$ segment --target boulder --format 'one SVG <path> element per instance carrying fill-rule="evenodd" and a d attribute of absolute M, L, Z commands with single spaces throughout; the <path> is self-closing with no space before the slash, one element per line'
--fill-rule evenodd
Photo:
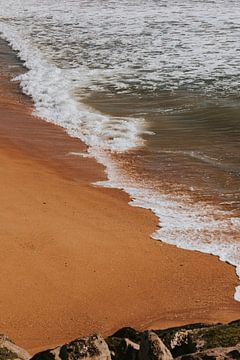
<path fill-rule="evenodd" d="M 4 335 L 0 335 L 0 360 L 29 360 L 30 358 L 30 356 L 27 351 L 19 347 L 7 337 Z"/>
<path fill-rule="evenodd" d="M 172 360 L 173 358 L 169 350 L 155 333 L 151 331 L 147 331 L 142 334 L 142 336 L 140 345 L 140 349 L 138 355 L 138 360 Z"/>
<path fill-rule="evenodd" d="M 67 344 L 52 349 L 37 353 L 33 356 L 31 360 L 89 360 L 111 360 L 110 351 L 107 344 L 103 338 L 99 335 L 91 335 L 93 336 L 79 338 Z"/>
<path fill-rule="evenodd" d="M 110 337 L 105 340 L 108 344 L 110 351 L 112 360 L 137 360 L 137 357 L 140 346 L 136 343 L 132 341 L 127 338 L 121 339 L 123 338 L 114 337 Z"/>

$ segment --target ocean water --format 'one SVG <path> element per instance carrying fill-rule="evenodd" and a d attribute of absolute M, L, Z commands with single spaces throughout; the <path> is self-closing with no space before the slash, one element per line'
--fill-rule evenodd
<path fill-rule="evenodd" d="M 151 209 L 159 218 L 159 227 L 151 237 L 180 247 L 213 254 L 235 266 L 240 277 L 240 47 L 240 8 L 238 0 L 124 0 L 120 1 L 112 0 L 44 0 L 40 3 L 35 0 L 0 0 L 0 36 L 8 41 L 29 70 L 18 77 L 24 93 L 32 97 L 35 104 L 35 112 L 46 120 L 64 127 L 69 134 L 79 138 L 89 145 L 89 154 L 105 165 L 109 180 L 99 185 L 122 188 L 132 196 L 132 205 Z M 240 287 L 236 287 L 235 300 L 240 300 Z"/>

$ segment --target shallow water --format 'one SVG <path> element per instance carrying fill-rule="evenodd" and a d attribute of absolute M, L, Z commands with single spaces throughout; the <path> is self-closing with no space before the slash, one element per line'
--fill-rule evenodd
<path fill-rule="evenodd" d="M 142 96 L 136 97 L 128 95 L 108 96 L 104 94 L 93 94 L 85 99 L 86 103 L 90 104 L 102 112 L 106 112 L 114 116 L 141 116 L 145 119 L 148 132 L 143 137 L 145 141 L 144 147 L 134 155 L 134 151 L 131 151 L 131 155 L 134 159 L 134 171 L 146 180 L 151 180 L 155 189 L 161 190 L 164 185 L 165 191 L 179 193 L 187 193 L 195 198 L 200 198 L 217 203 L 223 207 L 233 210 L 237 216 L 240 212 L 240 114 L 239 109 L 226 103 L 218 104 L 213 100 L 207 98 L 188 96 L 183 92 L 174 94 L 164 93 L 157 96 Z M 167 111 L 163 108 L 167 106 L 172 109 Z"/>
<path fill-rule="evenodd" d="M 123 188 L 135 198 L 132 204 L 152 209 L 160 218 L 160 226 L 154 237 L 179 246 L 215 254 L 236 266 L 240 276 L 240 110 L 239 93 L 240 59 L 240 8 L 237 0 L 213 0 L 209 1 L 193 0 L 170 0 L 129 1 L 73 0 L 69 1 L 43 0 L 40 5 L 36 0 L 28 0 L 21 2 L 0 0 L 0 29 L 3 37 L 9 41 L 29 70 L 20 79 L 23 91 L 32 97 L 35 103 L 36 113 L 46 119 L 64 127 L 70 135 L 79 137 L 90 146 L 89 152 L 107 166 L 109 181 L 105 185 Z M 240 289 L 236 296 L 240 300 Z"/>

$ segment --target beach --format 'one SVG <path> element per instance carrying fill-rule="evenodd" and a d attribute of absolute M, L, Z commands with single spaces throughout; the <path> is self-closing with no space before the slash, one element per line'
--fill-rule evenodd
<path fill-rule="evenodd" d="M 69 137 L 62 128 L 53 125 L 31 115 L 33 110 L 31 101 L 20 93 L 17 84 L 11 83 L 8 78 L 0 77 L 0 156 L 1 172 L 0 179 L 1 217 L 0 240 L 1 245 L 0 260 L 0 287 L 1 291 L 0 306 L 1 317 L 0 330 L 32 353 L 70 340 L 82 335 L 98 332 L 104 335 L 110 334 L 121 326 L 131 326 L 139 329 L 167 327 L 175 325 L 197 322 L 226 322 L 240 317 L 240 303 L 233 300 L 234 290 L 239 283 L 234 268 L 213 256 L 181 249 L 152 240 L 150 235 L 155 231 L 158 221 L 150 211 L 129 206 L 129 196 L 119 190 L 103 188 L 91 184 L 106 178 L 103 166 L 91 158 L 70 154 L 75 153 L 86 153 L 87 146 L 77 139 Z"/>

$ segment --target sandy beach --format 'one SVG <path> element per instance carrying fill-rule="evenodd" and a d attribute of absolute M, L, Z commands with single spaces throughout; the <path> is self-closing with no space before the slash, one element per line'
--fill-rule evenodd
<path fill-rule="evenodd" d="M 129 197 L 121 191 L 92 186 L 92 182 L 105 178 L 104 169 L 92 159 L 71 155 L 70 152 L 86 152 L 86 146 L 76 139 L 68 137 L 62 129 L 33 117 L 31 102 L 19 93 L 16 84 L 10 83 L 7 78 L 1 78 L 0 87 L 0 201 L 0 242 L 1 246 L 0 259 L 0 310 L 1 316 L 0 333 L 5 333 L 20 345 L 32 352 L 70 340 L 82 335 L 99 332 L 104 335 L 109 334 L 118 328 L 127 325 L 141 329 L 155 327 L 163 327 L 200 321 L 212 322 L 233 320 L 240 317 L 240 304 L 233 300 L 234 289 L 238 282 L 234 268 L 209 255 L 187 251 L 152 240 L 150 236 L 157 225 L 157 220 L 149 211 L 128 206 Z"/>

